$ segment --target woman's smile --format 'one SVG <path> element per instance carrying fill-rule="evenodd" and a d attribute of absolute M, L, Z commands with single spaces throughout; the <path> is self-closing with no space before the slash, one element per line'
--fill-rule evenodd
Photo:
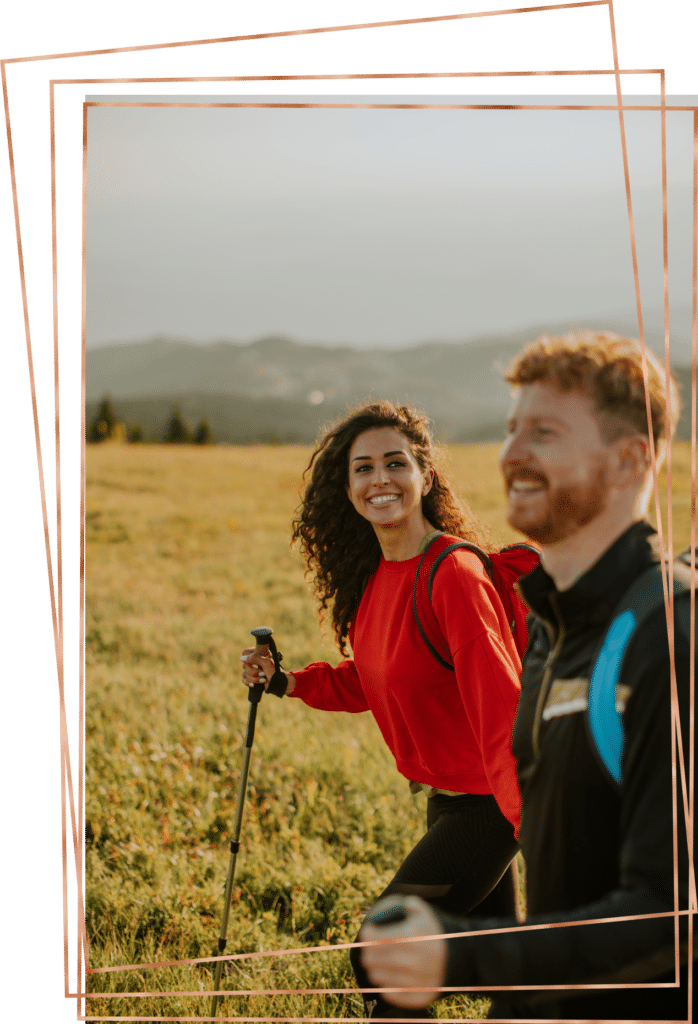
<path fill-rule="evenodd" d="M 357 436 L 349 452 L 347 495 L 357 512 L 379 530 L 405 526 L 423 533 L 422 497 L 430 490 L 433 473 L 422 471 L 406 438 L 394 427 L 382 427 L 367 430 Z"/>
<path fill-rule="evenodd" d="M 369 498 L 368 500 L 370 504 L 374 506 L 387 505 L 397 500 L 400 496 L 397 494 L 381 494 Z"/>

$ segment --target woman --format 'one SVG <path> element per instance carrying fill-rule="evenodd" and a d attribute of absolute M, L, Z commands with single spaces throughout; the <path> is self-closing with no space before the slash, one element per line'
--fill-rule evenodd
<path fill-rule="evenodd" d="M 384 401 L 358 408 L 324 434 L 305 473 L 311 475 L 293 529 L 314 582 L 321 614 L 332 604 L 332 623 L 343 660 L 335 668 L 321 662 L 287 673 L 287 693 L 318 709 L 357 712 L 371 710 L 402 774 L 414 788 L 427 790 L 427 832 L 400 867 L 384 893 L 416 894 L 453 913 L 515 915 L 515 886 L 508 868 L 516 852 L 520 799 L 510 741 L 519 693 L 520 661 L 501 602 L 476 554 L 458 549 L 445 559 L 434 579 L 432 606 L 454 662 L 455 676 L 436 661 L 420 636 L 412 607 L 412 592 L 419 558 L 437 530 L 483 544 L 483 533 L 436 466 L 436 452 L 425 414 Z M 271 679 L 273 663 L 253 656 L 250 647 L 243 654 L 243 680 L 249 687 L 259 681 L 260 670 Z M 367 994 L 365 1007 L 376 1016 L 406 1016 L 406 1011 Z M 352 964 L 360 987 L 370 987 L 356 950 L 352 949 Z M 350 642 L 354 659 L 347 658 L 346 639 Z"/>

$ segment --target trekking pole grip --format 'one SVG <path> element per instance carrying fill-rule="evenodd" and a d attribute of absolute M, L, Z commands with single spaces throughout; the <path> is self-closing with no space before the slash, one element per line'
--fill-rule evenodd
<path fill-rule="evenodd" d="M 268 627 L 258 627 L 250 631 L 255 639 L 255 645 L 254 656 L 262 658 L 270 658 L 270 641 L 273 630 Z M 249 688 L 248 699 L 250 703 L 257 704 L 261 699 L 265 691 L 264 683 L 260 682 Z"/>
<path fill-rule="evenodd" d="M 265 657 L 273 660 L 275 670 L 268 682 L 267 692 L 271 693 L 278 697 L 285 696 L 288 681 L 286 676 L 280 667 L 283 656 L 277 649 L 272 636 L 274 630 L 269 627 L 257 627 L 250 631 L 255 638 L 256 645 L 254 654 L 259 657 Z M 255 698 L 252 691 L 256 689 L 256 686 L 250 689 L 249 701 L 258 703 L 264 690 L 263 685 L 260 695 Z"/>

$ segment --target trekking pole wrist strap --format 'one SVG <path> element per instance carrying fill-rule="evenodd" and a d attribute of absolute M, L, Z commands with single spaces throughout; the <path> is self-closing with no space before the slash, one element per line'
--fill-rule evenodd
<path fill-rule="evenodd" d="M 283 656 L 277 649 L 273 638 L 270 636 L 268 640 L 270 652 L 274 663 L 274 673 L 269 681 L 267 692 L 272 694 L 280 698 L 284 696 L 286 692 L 288 681 L 286 674 L 281 668 L 281 663 Z"/>

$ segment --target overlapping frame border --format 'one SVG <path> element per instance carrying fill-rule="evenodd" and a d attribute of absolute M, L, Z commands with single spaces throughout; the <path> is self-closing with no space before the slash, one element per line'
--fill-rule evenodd
<path fill-rule="evenodd" d="M 83 103 L 82 430 L 80 516 L 80 651 L 84 646 L 84 528 L 85 448 L 84 444 L 85 256 L 87 110 L 90 105 L 146 106 L 294 106 L 471 109 L 602 110 L 618 112 L 639 332 L 642 347 L 647 409 L 650 414 L 644 332 L 624 118 L 624 110 L 659 110 L 661 123 L 665 365 L 670 367 L 667 206 L 666 111 L 693 112 L 692 282 L 691 499 L 691 552 L 695 552 L 696 446 L 696 363 L 698 280 L 698 106 L 666 105 L 664 69 L 620 69 L 612 0 L 585 0 L 581 2 L 264 33 L 250 35 L 2 60 L 3 92 L 27 353 L 28 359 L 59 694 L 60 718 L 64 955 L 65 998 L 76 999 L 77 1020 L 118 1021 L 135 1017 L 89 1017 L 80 1012 L 87 993 L 82 990 L 83 972 L 124 971 L 221 960 L 235 960 L 326 951 L 328 946 L 200 958 L 192 960 L 91 969 L 85 926 L 83 881 L 84 663 L 81 657 L 78 680 L 79 736 L 77 779 L 73 777 L 66 711 L 64 656 L 63 559 L 61 503 L 61 453 L 58 326 L 56 156 L 55 100 L 57 86 L 125 83 L 361 80 L 551 76 L 613 75 L 616 88 L 616 105 L 560 104 L 478 104 L 238 103 Z M 598 70 L 373 73 L 330 75 L 233 76 L 210 78 L 78 78 L 50 80 L 50 115 L 55 433 L 56 524 L 54 576 L 31 336 L 7 75 L 7 67 L 21 62 L 78 57 L 337 32 L 591 7 L 607 7 L 614 68 Z M 672 743 L 675 764 L 673 801 L 675 898 L 673 916 L 675 921 L 677 977 L 679 964 L 678 929 L 681 914 L 688 914 L 688 957 L 692 962 L 692 913 L 698 912 L 695 877 L 691 867 L 688 910 L 678 911 L 677 808 L 679 779 L 686 820 L 692 822 L 694 807 L 694 758 L 693 677 L 691 681 L 690 764 L 684 765 L 681 743 L 677 744 L 680 727 L 673 648 L 673 563 L 665 559 L 664 591 L 671 659 Z M 72 839 L 77 895 L 77 992 L 69 991 L 68 832 Z M 660 75 L 660 105 L 631 106 L 622 103 L 621 75 Z M 660 551 L 673 550 L 671 501 L 668 505 L 666 544 L 662 524 L 653 436 L 649 436 Z M 336 994 L 355 990 L 287 989 L 221 992 L 226 995 Z M 100 993 L 100 997 L 160 997 L 170 995 L 210 998 L 213 992 L 164 992 Z M 691 569 L 691 663 L 695 652 L 695 572 Z M 309 1020 L 318 1022 L 351 1018 L 279 1018 L 221 1017 L 217 1020 Z M 158 1017 L 138 1016 L 137 1020 L 213 1020 L 205 1017 Z M 667 459 L 667 489 L 671 496 L 672 469 L 670 448 Z M 534 986 L 538 988 L 597 988 L 610 986 Z M 689 827 L 689 856 L 692 864 L 692 831 Z M 689 977 L 689 1021 L 692 981 Z M 579 924 L 621 920 L 614 918 Z M 543 925 L 534 927 L 568 927 L 564 925 Z M 346 949 L 346 944 L 330 948 Z"/>

